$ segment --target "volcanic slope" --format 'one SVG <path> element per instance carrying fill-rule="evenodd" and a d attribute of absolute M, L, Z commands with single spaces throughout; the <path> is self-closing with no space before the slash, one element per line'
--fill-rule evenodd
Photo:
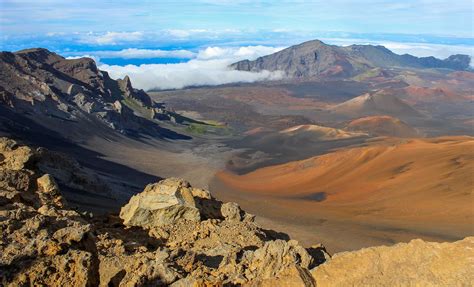
<path fill-rule="evenodd" d="M 473 201 L 474 139 L 470 137 L 444 137 L 442 138 L 402 140 L 393 139 L 363 147 L 346 149 L 301 161 L 263 168 L 247 174 L 239 176 L 225 172 L 220 173 L 214 183 L 214 191 L 224 197 L 241 197 L 241 203 L 254 212 L 269 219 L 278 221 L 283 218 L 269 212 L 273 207 L 285 208 L 285 217 L 300 222 L 316 222 L 318 218 L 323 219 L 327 226 L 332 221 L 354 222 L 353 231 L 346 231 L 354 238 L 354 242 L 341 243 L 337 248 L 352 249 L 364 226 L 372 226 L 369 230 L 380 228 L 386 231 L 382 234 L 385 239 L 364 237 L 356 246 L 364 246 L 371 242 L 391 242 L 397 240 L 407 240 L 415 234 L 438 240 L 459 238 L 473 232 L 474 214 L 472 207 Z M 296 237 L 304 241 L 306 235 L 326 237 L 319 239 L 324 242 L 337 234 L 332 230 L 320 226 L 324 232 L 318 234 L 317 227 L 310 235 L 307 226 L 295 229 Z M 265 202 L 265 211 L 257 205 L 252 205 L 254 201 Z M 404 239 L 400 238 L 403 233 L 408 236 Z M 226 193 L 231 190 L 233 194 Z"/>
<path fill-rule="evenodd" d="M 383 91 L 372 93 L 367 93 L 337 105 L 332 108 L 331 111 L 336 114 L 350 118 L 374 115 L 389 115 L 402 118 L 418 118 L 422 117 L 422 114 L 400 99 L 393 95 L 388 94 Z"/>
<path fill-rule="evenodd" d="M 397 118 L 389 116 L 369 116 L 367 117 L 360 118 L 352 121 L 346 126 L 346 130 L 353 131 L 365 132 L 371 135 L 378 136 L 389 136 L 406 138 L 415 137 L 420 137 L 420 133 L 414 128 Z"/>
<path fill-rule="evenodd" d="M 244 152 L 235 154 L 227 164 L 227 168 L 240 174 L 249 172 L 262 167 L 294 161 L 325 153 L 330 150 L 353 145 L 363 144 L 369 137 L 366 133 L 347 131 L 340 129 L 312 124 L 305 124 L 293 126 L 279 131 L 263 131 L 255 130 L 238 142 L 233 143 L 238 147 L 245 148 Z"/>
<path fill-rule="evenodd" d="M 298 125 L 300 126 L 295 126 L 284 130 L 280 132 L 280 134 L 288 137 L 309 136 L 313 137 L 316 140 L 333 140 L 349 138 L 360 136 L 363 136 L 364 134 L 348 132 L 343 130 L 327 127 L 316 125 Z"/>

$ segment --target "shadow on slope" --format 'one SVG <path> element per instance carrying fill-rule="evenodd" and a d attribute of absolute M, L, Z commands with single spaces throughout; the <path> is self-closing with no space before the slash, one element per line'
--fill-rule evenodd
<path fill-rule="evenodd" d="M 113 194 L 114 198 L 93 193 L 87 194 L 87 192 L 77 190 L 67 187 L 62 187 L 68 201 L 76 204 L 83 209 L 96 212 L 103 212 L 118 208 L 134 194 L 140 192 L 145 185 L 151 182 L 156 182 L 160 178 L 114 162 L 104 159 L 102 154 L 86 148 L 75 142 L 69 137 L 46 127 L 38 123 L 40 119 L 34 120 L 22 115 L 15 113 L 10 110 L 0 106 L 0 136 L 8 136 L 34 146 L 43 147 L 47 148 L 53 151 L 64 153 L 74 158 L 84 167 L 90 170 L 106 182 L 111 188 L 112 192 L 119 190 L 123 190 L 124 192 Z M 114 134 L 108 130 L 100 134 L 105 138 L 113 138 Z M 77 131 L 72 131 L 70 136 L 73 136 Z"/>

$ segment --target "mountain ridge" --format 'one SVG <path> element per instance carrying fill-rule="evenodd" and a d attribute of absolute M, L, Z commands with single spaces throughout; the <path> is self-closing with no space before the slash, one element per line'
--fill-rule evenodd
<path fill-rule="evenodd" d="M 188 139 L 190 138 L 160 126 L 163 121 L 174 122 L 179 121 L 175 114 L 167 110 L 163 104 L 155 103 L 145 91 L 134 88 L 128 76 L 123 79 L 113 80 L 106 71 L 99 70 L 94 60 L 86 57 L 75 59 L 67 59 L 55 53 L 43 48 L 32 48 L 13 52 L 0 52 L 0 70 L 3 74 L 0 78 L 0 105 L 13 111 L 20 116 L 44 117 L 55 118 L 63 122 L 78 123 L 99 122 L 106 127 L 124 134 L 131 134 L 142 133 L 165 138 Z"/>
<path fill-rule="evenodd" d="M 270 55 L 260 57 L 253 61 L 245 60 L 231 64 L 229 68 L 237 70 L 256 72 L 264 70 L 275 71 L 279 70 L 284 72 L 289 78 L 334 77 L 352 77 L 377 67 L 388 68 L 400 67 L 409 68 L 445 68 L 455 70 L 465 70 L 469 69 L 471 60 L 469 56 L 460 54 L 452 55 L 443 60 L 432 57 L 416 57 L 408 54 L 400 55 L 394 53 L 385 47 L 380 45 L 358 45 L 344 46 L 329 45 L 319 40 L 313 40 L 292 46 Z"/>

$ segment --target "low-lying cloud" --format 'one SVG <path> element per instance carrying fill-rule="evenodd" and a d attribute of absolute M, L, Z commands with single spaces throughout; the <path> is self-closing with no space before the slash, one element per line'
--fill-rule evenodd
<path fill-rule="evenodd" d="M 245 59 L 252 60 L 262 56 L 274 53 L 285 47 L 258 46 L 226 47 L 209 47 L 197 51 L 181 50 L 168 51 L 164 50 L 140 49 L 126 49 L 118 51 L 99 51 L 91 52 L 91 56 L 98 60 L 100 69 L 108 71 L 113 78 L 122 78 L 129 75 L 135 87 L 147 90 L 156 89 L 178 89 L 190 86 L 211 85 L 217 85 L 241 82 L 251 82 L 281 79 L 284 73 L 264 71 L 258 73 L 232 70 L 228 67 L 231 63 Z M 383 45 L 394 52 L 400 54 L 406 53 L 421 57 L 432 56 L 442 59 L 456 53 L 464 53 L 473 57 L 472 46 L 449 45 L 422 43 L 404 43 L 385 41 L 374 41 L 359 39 L 327 38 L 325 42 L 338 45 L 363 44 Z M 100 63 L 100 57 L 107 58 L 140 59 L 169 58 L 190 59 L 186 62 L 173 64 L 155 64 L 127 65 L 123 66 Z"/>
<path fill-rule="evenodd" d="M 156 89 L 178 89 L 191 86 L 210 85 L 217 85 L 241 82 L 250 82 L 281 79 L 284 75 L 280 72 L 275 72 L 263 71 L 258 73 L 232 70 L 228 66 L 232 63 L 244 59 L 254 59 L 258 57 L 276 52 L 282 49 L 281 47 L 252 46 L 232 48 L 210 47 L 199 51 L 191 56 L 194 58 L 185 63 L 169 64 L 149 64 L 120 66 L 116 65 L 99 64 L 99 68 L 108 72 L 112 78 L 122 78 L 128 75 L 131 79 L 132 83 L 135 87 L 147 90 Z"/>

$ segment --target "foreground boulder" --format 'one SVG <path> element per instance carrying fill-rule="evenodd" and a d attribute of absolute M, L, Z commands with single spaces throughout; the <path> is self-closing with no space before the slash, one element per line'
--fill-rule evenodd
<path fill-rule="evenodd" d="M 330 261 L 315 268 L 311 273 L 317 282 L 317 286 L 437 286 L 474 286 L 474 280 L 474 237 L 468 237 L 463 240 L 452 243 L 441 243 L 425 242 L 419 238 L 408 243 L 400 243 L 389 247 L 385 246 L 366 248 L 358 251 L 335 254 Z"/>
<path fill-rule="evenodd" d="M 306 249 L 284 234 L 260 228 L 253 220 L 253 216 L 245 212 L 235 203 L 222 203 L 212 197 L 208 191 L 193 188 L 188 182 L 180 179 L 168 179 L 147 186 L 143 192 L 131 198 L 129 203 L 123 207 L 120 215 L 93 215 L 71 209 L 56 181 L 69 177 L 69 173 L 45 174 L 44 167 L 53 172 L 62 169 L 55 166 L 55 162 L 65 164 L 65 160 L 43 162 L 42 155 L 52 154 L 22 146 L 11 140 L 0 138 L 0 286 L 225 286 L 380 286 L 384 285 L 461 286 L 473 286 L 472 251 L 474 247 L 474 237 L 453 243 L 428 243 L 418 240 L 389 247 L 377 247 L 334 255 L 332 259 L 321 245 Z"/>
<path fill-rule="evenodd" d="M 119 216 L 124 220 L 124 224 L 128 226 L 140 226 L 146 228 L 156 226 L 171 224 L 181 219 L 192 221 L 200 221 L 200 215 L 195 203 L 189 183 L 182 180 L 171 179 L 167 179 L 155 184 L 148 185 L 142 193 L 135 195 L 130 199 L 129 203 L 122 208 Z"/>

